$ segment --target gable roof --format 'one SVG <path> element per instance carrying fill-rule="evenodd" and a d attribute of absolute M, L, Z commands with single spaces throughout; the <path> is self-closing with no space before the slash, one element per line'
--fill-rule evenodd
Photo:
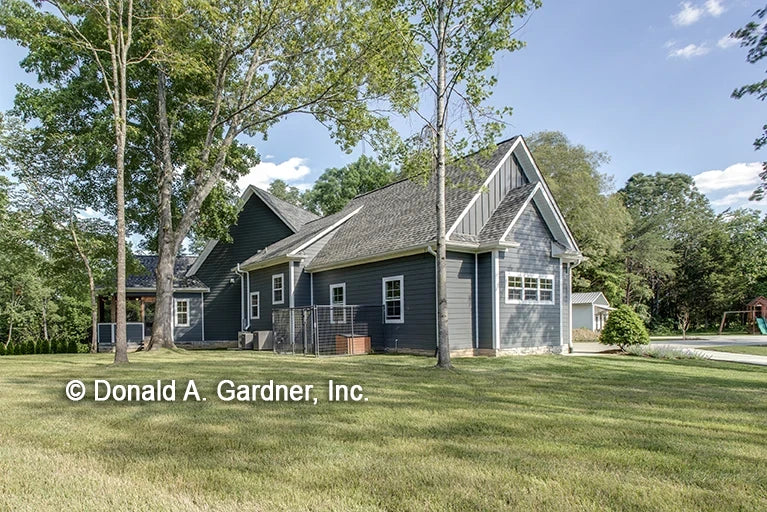
<path fill-rule="evenodd" d="M 598 292 L 588 292 L 572 293 L 571 300 L 572 304 L 598 304 L 610 307 L 609 306 L 609 303 L 606 298 L 602 292 L 596 291 Z"/>
<path fill-rule="evenodd" d="M 146 273 L 139 275 L 130 275 L 126 277 L 126 289 L 129 291 L 144 290 L 152 290 L 156 289 L 156 270 L 159 258 L 157 255 L 140 255 L 135 257 L 142 265 L 146 269 Z M 187 277 L 186 273 L 190 266 L 192 266 L 197 258 L 196 256 L 177 256 L 174 268 L 174 290 L 179 291 L 209 291 L 209 288 L 196 277 Z"/>
<path fill-rule="evenodd" d="M 249 185 L 242 194 L 239 203 L 242 209 L 250 198 L 255 195 L 290 229 L 295 233 L 299 231 L 304 225 L 320 218 L 317 215 L 278 198 L 270 193 L 252 185 Z M 193 276 L 205 261 L 217 244 L 219 240 L 209 240 L 197 260 L 187 271 L 186 276 Z"/>
<path fill-rule="evenodd" d="M 408 180 L 402 180 L 354 198 L 341 212 L 307 224 L 296 234 L 269 246 L 240 265 L 245 270 L 271 265 L 292 258 L 300 258 L 297 249 L 326 230 L 322 237 L 324 245 L 305 263 L 309 272 L 358 263 L 364 260 L 385 259 L 386 255 L 402 254 L 408 251 L 421 252 L 436 241 L 436 179 L 432 179 L 423 184 Z M 447 177 L 452 186 L 446 189 L 446 220 L 448 226 L 454 225 L 481 193 L 488 175 L 496 172 L 519 144 L 520 136 L 498 143 L 494 152 L 488 156 L 478 153 L 465 157 L 462 163 L 448 166 Z M 448 239 L 448 244 L 474 250 L 518 245 L 504 242 L 503 238 L 527 204 L 534 200 L 539 209 L 551 210 L 551 205 L 545 196 L 545 186 L 539 173 L 538 180 L 510 191 L 501 202 L 478 236 L 455 233 Z M 559 214 L 550 210 L 544 220 L 548 223 Z"/>

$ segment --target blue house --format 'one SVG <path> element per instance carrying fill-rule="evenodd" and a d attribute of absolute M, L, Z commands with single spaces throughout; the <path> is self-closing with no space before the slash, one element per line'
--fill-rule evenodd
<path fill-rule="evenodd" d="M 353 199 L 342 211 L 321 219 L 252 186 L 245 192 L 238 223 L 230 229 L 231 243 L 212 241 L 179 278 L 203 285 L 196 301 L 184 303 L 178 295 L 176 317 L 181 320 L 198 317 L 200 326 L 177 331 L 176 342 L 200 345 L 254 343 L 256 348 L 287 347 L 313 353 L 394 352 L 434 354 L 437 341 L 435 184 L 403 180 Z M 449 337 L 451 350 L 455 355 L 490 355 L 561 352 L 571 343 L 571 272 L 582 256 L 522 136 L 501 142 L 489 157 L 475 153 L 448 168 L 447 219 Z"/>

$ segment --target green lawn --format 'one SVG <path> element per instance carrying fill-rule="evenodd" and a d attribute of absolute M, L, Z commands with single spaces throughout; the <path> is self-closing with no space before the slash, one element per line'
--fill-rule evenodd
<path fill-rule="evenodd" d="M 0 357 L 0 510 L 458 510 L 766 510 L 767 498 L 767 372 L 759 367 L 701 361 L 662 361 L 639 358 L 538 356 L 456 360 L 457 371 L 445 372 L 431 368 L 433 359 L 404 356 L 377 356 L 319 359 L 224 351 L 132 355 L 133 364 L 127 368 L 109 368 L 110 355 Z M 146 384 L 158 379 L 196 380 L 207 402 L 201 403 L 70 403 L 64 396 L 64 385 L 72 378 Z M 221 403 L 215 396 L 215 383 L 225 378 L 244 383 L 276 382 L 318 385 L 320 404 Z M 368 403 L 326 403 L 327 379 L 363 385 Z"/>
<path fill-rule="evenodd" d="M 726 346 L 706 347 L 706 350 L 710 350 L 724 352 L 746 354 L 756 355 L 763 356 L 767 356 L 767 345 L 744 345 L 742 346 Z"/>

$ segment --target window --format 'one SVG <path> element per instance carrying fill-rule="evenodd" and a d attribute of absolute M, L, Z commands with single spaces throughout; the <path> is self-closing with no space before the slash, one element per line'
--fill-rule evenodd
<path fill-rule="evenodd" d="M 527 274 L 514 272 L 506 272 L 506 298 L 505 302 L 508 304 L 533 303 L 540 304 L 554 304 L 554 275 Z"/>
<path fill-rule="evenodd" d="M 250 295 L 250 319 L 260 319 L 260 292 L 251 292 Z"/>
<path fill-rule="evenodd" d="M 189 318 L 189 299 L 176 299 L 175 316 L 175 322 L 176 326 L 181 327 L 187 327 L 190 325 Z"/>
<path fill-rule="evenodd" d="M 345 307 L 346 303 L 345 298 L 345 283 L 340 284 L 336 284 L 330 285 L 330 300 L 331 304 L 330 313 L 330 323 L 346 323 L 346 312 Z"/>
<path fill-rule="evenodd" d="M 284 304 L 284 274 L 277 274 L 272 276 L 272 304 Z"/>
<path fill-rule="evenodd" d="M 403 276 L 396 276 L 383 278 L 383 300 L 385 319 L 385 323 L 404 323 L 404 280 Z"/>

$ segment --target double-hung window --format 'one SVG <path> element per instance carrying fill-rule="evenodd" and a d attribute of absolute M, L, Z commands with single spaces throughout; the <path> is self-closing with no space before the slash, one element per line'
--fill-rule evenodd
<path fill-rule="evenodd" d="M 190 325 L 189 316 L 189 299 L 177 299 L 175 305 L 175 325 L 179 327 L 187 327 Z"/>
<path fill-rule="evenodd" d="M 384 319 L 385 323 L 404 323 L 404 276 L 383 277 L 382 285 L 384 313 Z"/>
<path fill-rule="evenodd" d="M 284 304 L 284 274 L 276 274 L 272 276 L 272 304 Z"/>
<path fill-rule="evenodd" d="M 346 312 L 345 307 L 346 303 L 345 290 L 345 283 L 338 284 L 334 284 L 330 285 L 330 300 L 331 304 L 330 313 L 330 322 L 338 324 L 346 322 Z"/>
<path fill-rule="evenodd" d="M 505 301 L 508 304 L 554 304 L 554 275 L 549 275 L 533 274 L 513 272 L 506 272 Z"/>
<path fill-rule="evenodd" d="M 250 319 L 260 319 L 260 292 L 250 292 L 250 301 L 249 305 L 250 313 Z"/>

